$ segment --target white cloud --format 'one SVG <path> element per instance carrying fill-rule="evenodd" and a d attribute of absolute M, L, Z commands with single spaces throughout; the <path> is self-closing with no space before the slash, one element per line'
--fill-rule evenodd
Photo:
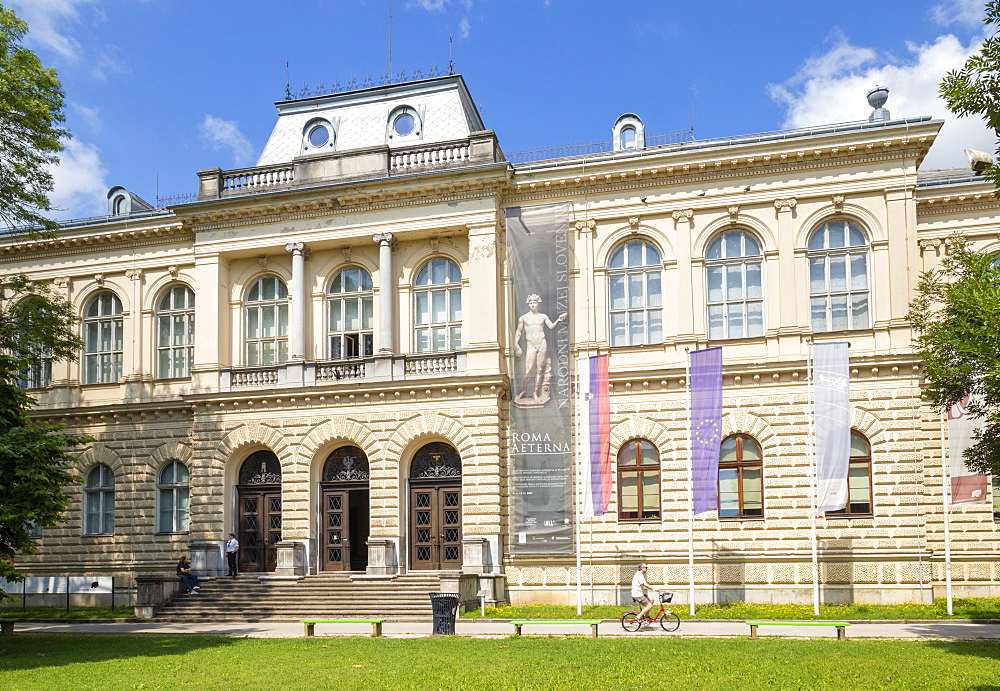
<path fill-rule="evenodd" d="M 463 17 L 459 24 L 459 34 L 460 38 L 465 39 L 469 37 L 471 28 L 469 21 L 467 17 Z"/>
<path fill-rule="evenodd" d="M 59 54 L 68 60 L 75 61 L 81 57 L 82 49 L 78 41 L 67 35 L 62 26 L 79 22 L 79 7 L 92 5 L 95 0 L 7 0 L 19 16 L 29 24 L 28 39 Z"/>
<path fill-rule="evenodd" d="M 928 115 L 945 120 L 945 124 L 923 165 L 927 168 L 962 167 L 966 165 L 963 148 L 993 151 L 996 143 L 994 135 L 977 119 L 960 119 L 950 113 L 938 93 L 939 83 L 948 71 L 960 67 L 971 53 L 979 49 L 978 39 L 966 45 L 950 34 L 941 36 L 931 43 L 907 45 L 909 56 L 902 60 L 879 54 L 872 49 L 854 46 L 844 36 L 836 36 L 834 46 L 824 54 L 808 60 L 796 74 L 784 83 L 768 85 L 769 96 L 786 109 L 783 127 L 795 128 L 866 119 L 871 111 L 865 99 L 867 92 L 877 84 L 888 87 L 891 92 L 886 107 L 894 118 Z"/>
<path fill-rule="evenodd" d="M 107 171 L 101 162 L 99 150 L 94 146 L 75 140 L 64 141 L 65 149 L 61 153 L 59 163 L 48 168 L 53 175 L 54 185 L 50 198 L 54 210 L 52 214 L 54 218 L 62 220 L 87 217 L 105 214 L 107 209 L 107 193 L 109 186 L 106 181 Z"/>
<path fill-rule="evenodd" d="M 422 9 L 429 11 L 442 11 L 448 3 L 449 0 L 414 0 L 411 4 Z"/>
<path fill-rule="evenodd" d="M 70 105 L 71 112 L 90 129 L 95 133 L 100 131 L 102 126 L 100 115 L 100 110 L 97 108 L 92 108 L 74 103 Z"/>
<path fill-rule="evenodd" d="M 985 15 L 985 0 L 946 0 L 930 9 L 930 16 L 932 20 L 944 26 L 959 25 L 981 25 Z"/>
<path fill-rule="evenodd" d="M 206 114 L 199 128 L 202 138 L 212 151 L 227 149 L 231 151 L 235 167 L 242 167 L 252 165 L 254 156 L 253 147 L 248 139 L 240 132 L 238 122 L 225 120 Z"/>

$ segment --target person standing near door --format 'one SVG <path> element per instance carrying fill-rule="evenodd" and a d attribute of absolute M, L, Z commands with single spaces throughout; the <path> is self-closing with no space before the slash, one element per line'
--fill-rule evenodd
<path fill-rule="evenodd" d="M 226 554 L 228 565 L 228 571 L 227 576 L 235 578 L 238 572 L 238 559 L 239 543 L 234 533 L 229 533 L 229 538 L 226 543 Z"/>

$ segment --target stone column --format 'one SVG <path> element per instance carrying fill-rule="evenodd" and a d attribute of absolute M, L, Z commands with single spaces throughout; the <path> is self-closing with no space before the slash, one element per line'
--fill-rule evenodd
<path fill-rule="evenodd" d="M 305 359 L 305 306 L 307 299 L 305 273 L 305 259 L 309 251 L 307 246 L 302 242 L 287 243 L 285 249 L 292 254 L 292 275 L 290 291 L 289 357 L 292 361 Z"/>
<path fill-rule="evenodd" d="M 379 342 L 378 352 L 385 353 L 392 353 L 396 352 L 394 340 L 395 305 L 394 274 L 392 256 L 392 251 L 396 241 L 392 233 L 381 233 L 373 236 L 373 241 L 379 244 Z"/>
<path fill-rule="evenodd" d="M 228 311 L 229 266 L 228 261 L 217 254 L 195 257 L 195 290 L 197 297 L 195 304 L 195 323 L 197 329 L 194 348 L 194 363 L 192 369 L 192 387 L 194 391 L 219 390 L 219 368 L 229 362 L 228 350 L 232 341 L 231 326 L 232 319 Z"/>

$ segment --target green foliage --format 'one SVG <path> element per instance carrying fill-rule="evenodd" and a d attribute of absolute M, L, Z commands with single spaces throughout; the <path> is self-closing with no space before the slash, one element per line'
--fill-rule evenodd
<path fill-rule="evenodd" d="M 436 689 L 617 689 L 635 687 L 697 689 L 996 689 L 1000 665 L 995 641 L 820 640 L 681 638 L 671 634 L 607 637 L 470 639 L 451 637 L 414 639 L 392 638 L 359 638 L 269 639 L 193 636 L 114 636 L 61 634 L 57 635 L 16 635 L 0 640 L 0 675 L 5 689 L 127 688 Z"/>
<path fill-rule="evenodd" d="M 920 278 L 916 297 L 911 304 L 909 317 L 918 334 L 915 344 L 923 363 L 927 385 L 926 395 L 939 409 L 946 410 L 969 395 L 968 412 L 986 424 L 977 434 L 975 443 L 965 453 L 965 464 L 973 471 L 1000 475 L 1000 266 L 995 265 L 995 258 L 972 250 L 964 238 L 955 235 L 949 238 L 949 250 L 939 269 L 924 273 Z"/>
<path fill-rule="evenodd" d="M 949 72 L 940 85 L 939 92 L 946 102 L 950 110 L 961 117 L 978 116 L 1000 136 L 1000 35 L 995 33 L 985 40 L 979 52 L 969 57 L 961 69 Z M 992 0 L 986 3 L 984 23 L 989 27 L 1000 27 L 1000 0 Z M 995 186 L 1000 187 L 1000 166 L 992 165 L 984 171 L 984 176 L 992 181 Z M 997 159 L 1000 159 L 1000 147 L 997 148 Z"/>
<path fill-rule="evenodd" d="M 51 209 L 48 195 L 53 185 L 52 175 L 44 167 L 58 161 L 58 152 L 62 150 L 61 139 L 70 135 L 61 125 L 64 121 L 63 106 L 63 92 L 54 68 L 44 68 L 35 53 L 20 45 L 28 27 L 13 11 L 0 5 L 0 224 L 9 229 L 37 226 L 51 230 L 57 225 L 41 214 Z"/>
<path fill-rule="evenodd" d="M 90 607 L 76 606 L 71 603 L 71 609 L 67 612 L 65 606 L 54 607 L 50 606 L 27 606 L 23 610 L 19 601 L 5 603 L 0 609 L 0 620 L 35 620 L 39 619 L 58 620 L 68 619 L 75 620 L 105 620 L 124 619 L 133 620 L 133 607 L 119 604 L 114 610 L 109 607 Z M 32 597 L 29 593 L 29 604 Z"/>
<path fill-rule="evenodd" d="M 30 531 L 31 526 L 52 527 L 62 520 L 62 513 L 69 501 L 64 486 L 78 481 L 64 469 L 77 460 L 67 451 L 91 440 L 86 438 L 63 433 L 59 427 L 36 424 L 29 415 L 35 400 L 16 384 L 26 366 L 42 364 L 43 358 L 73 359 L 82 343 L 74 328 L 73 310 L 69 302 L 55 294 L 49 286 L 19 275 L 0 278 L 0 479 L 0 577 L 10 581 L 19 579 L 13 560 L 18 553 L 32 553 L 35 548 Z"/>

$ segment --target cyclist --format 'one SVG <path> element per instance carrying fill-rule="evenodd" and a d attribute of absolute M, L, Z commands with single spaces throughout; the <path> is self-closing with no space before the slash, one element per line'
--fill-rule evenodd
<path fill-rule="evenodd" d="M 650 612 L 654 605 L 654 601 L 644 593 L 644 590 L 656 593 L 660 591 L 649 585 L 646 581 L 645 575 L 648 569 L 647 564 L 643 563 L 638 566 L 637 571 L 633 577 L 631 588 L 631 595 L 634 602 L 641 604 L 643 608 L 639 614 L 640 622 Z"/>

